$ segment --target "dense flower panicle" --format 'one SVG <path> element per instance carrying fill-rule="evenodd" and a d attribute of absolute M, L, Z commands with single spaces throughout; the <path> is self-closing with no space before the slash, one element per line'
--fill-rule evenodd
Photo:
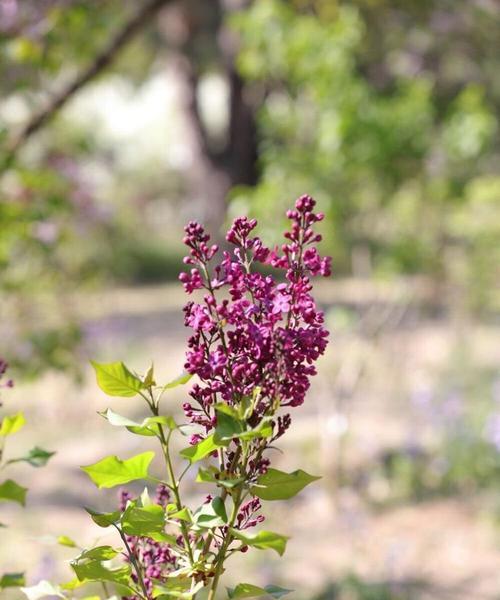
<path fill-rule="evenodd" d="M 309 196 L 301 196 L 293 209 L 286 213 L 292 223 L 281 249 L 268 249 L 253 233 L 258 221 L 243 216 L 235 219 L 225 238 L 235 248 L 230 252 L 224 251 L 219 262 L 215 261 L 218 247 L 209 245 L 209 237 L 199 224 L 189 223 L 184 241 L 191 251 L 184 261 L 194 267 L 189 273 L 181 273 L 180 278 L 187 292 L 203 288 L 206 292 L 201 303 L 189 302 L 185 308 L 185 324 L 193 330 L 188 345 L 185 368 L 201 380 L 192 387 L 190 394 L 195 402 L 184 405 L 186 415 L 193 424 L 201 425 L 207 434 L 216 424 L 213 406 L 220 401 L 235 405 L 258 389 L 260 394 L 254 410 L 258 416 L 268 415 L 277 406 L 297 406 L 303 403 L 310 379 L 316 372 L 314 364 L 326 349 L 328 333 L 324 327 L 324 314 L 316 308 L 309 276 L 327 276 L 331 274 L 330 258 L 320 256 L 315 245 L 322 237 L 313 231 L 313 225 L 323 219 L 323 213 L 314 213 L 315 201 Z M 284 279 L 278 280 L 275 276 L 252 270 L 252 264 L 263 263 L 283 273 Z M 276 423 L 276 433 L 281 436 L 288 426 L 283 421 Z M 219 299 L 218 290 L 225 293 Z"/>

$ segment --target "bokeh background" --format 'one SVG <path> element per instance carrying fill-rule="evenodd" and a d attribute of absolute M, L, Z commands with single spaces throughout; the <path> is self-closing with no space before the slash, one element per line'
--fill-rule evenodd
<path fill-rule="evenodd" d="M 315 288 L 333 336 L 306 404 L 299 409 L 276 464 L 323 474 L 323 479 L 293 501 L 269 506 L 268 526 L 294 536 L 284 559 L 257 552 L 234 565 L 233 578 L 294 588 L 297 600 L 500 599 L 500 137 L 500 4 L 495 0 L 52 0 L 0 0 L 0 355 L 9 361 L 16 388 L 2 391 L 3 411 L 25 410 L 29 424 L 13 440 L 8 453 L 37 444 L 58 453 L 45 469 L 16 466 L 11 475 L 30 488 L 27 508 L 0 505 L 0 520 L 11 525 L 0 531 L 0 571 L 26 570 L 28 581 L 69 579 L 68 561 L 75 552 L 56 545 L 55 536 L 65 534 L 85 545 L 105 536 L 90 524 L 82 506 L 112 509 L 117 493 L 99 494 L 77 468 L 109 454 L 127 455 L 143 449 L 143 441 L 111 429 L 96 413 L 108 406 L 134 417 L 142 413 L 133 400 L 108 400 L 97 388 L 87 360 L 123 360 L 140 372 L 153 360 L 164 381 L 181 371 L 186 333 L 182 324 L 183 291 L 176 279 L 181 266 L 182 225 L 191 218 L 206 222 L 217 239 L 235 214 L 256 216 L 267 243 L 280 242 L 285 211 L 302 192 L 314 195 L 325 214 L 323 251 L 333 255 L 335 276 Z M 185 392 L 176 390 L 167 400 L 169 410 L 177 412 Z M 195 483 L 188 484 L 194 501 L 201 493 Z"/>

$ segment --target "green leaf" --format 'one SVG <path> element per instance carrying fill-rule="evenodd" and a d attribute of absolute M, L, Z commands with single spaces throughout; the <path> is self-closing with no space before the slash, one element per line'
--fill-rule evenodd
<path fill-rule="evenodd" d="M 193 375 L 189 373 L 185 372 L 182 373 L 177 377 L 173 380 L 166 384 L 161 388 L 164 390 L 171 389 L 187 383 L 191 379 Z"/>
<path fill-rule="evenodd" d="M 154 457 L 154 452 L 148 451 L 123 461 L 115 456 L 109 456 L 94 464 L 80 467 L 86 472 L 98 488 L 110 488 L 136 480 L 148 478 L 148 469 L 150 464 Z"/>
<path fill-rule="evenodd" d="M 127 367 L 122 362 L 108 363 L 98 363 L 92 360 L 91 363 L 95 370 L 98 384 L 102 391 L 111 396 L 128 397 L 132 397 L 145 388 L 144 384 L 139 378 L 129 371 Z"/>
<path fill-rule="evenodd" d="M 234 600 L 241 598 L 251 598 L 262 597 L 279 599 L 292 591 L 278 586 L 270 585 L 263 588 L 246 583 L 238 584 L 234 589 L 227 588 L 229 599 Z"/>
<path fill-rule="evenodd" d="M 14 481 L 9 479 L 0 484 L 0 501 L 13 501 L 25 506 L 26 497 L 27 489 L 19 485 Z"/>
<path fill-rule="evenodd" d="M 27 596 L 28 600 L 39 600 L 48 596 L 52 597 L 56 596 L 61 598 L 65 598 L 65 596 L 61 590 L 60 586 L 53 586 L 49 581 L 42 580 L 37 584 L 33 586 L 29 587 L 24 587 L 20 590 Z"/>
<path fill-rule="evenodd" d="M 286 473 L 270 467 L 266 473 L 260 476 L 257 480 L 257 485 L 251 487 L 251 493 L 264 500 L 285 500 L 293 497 L 309 484 L 321 478 L 320 477 L 311 475 L 302 470 L 298 470 L 291 473 Z"/>
<path fill-rule="evenodd" d="M 36 446 L 32 448 L 26 456 L 14 459 L 9 460 L 8 464 L 20 462 L 25 462 L 29 463 L 32 467 L 40 467 L 45 466 L 52 456 L 56 454 L 55 452 L 50 452 Z"/>
<path fill-rule="evenodd" d="M 70 563 L 77 577 L 81 581 L 109 581 L 128 587 L 130 583 L 130 574 L 131 570 L 129 565 L 123 566 L 116 569 L 109 569 L 103 566 L 101 562 L 94 560 L 79 562 L 75 560 Z"/>
<path fill-rule="evenodd" d="M 13 434 L 17 432 L 24 426 L 26 422 L 23 414 L 24 413 L 20 412 L 16 414 L 9 416 L 5 416 L 1 422 L 0 427 L 0 436 L 6 437 Z"/>
<path fill-rule="evenodd" d="M 217 414 L 217 424 L 215 432 L 215 441 L 229 441 L 245 431 L 244 425 L 238 418 L 237 412 L 230 406 L 221 403 L 215 406 L 215 410 Z"/>
<path fill-rule="evenodd" d="M 129 431 L 138 435 L 145 435 L 147 436 L 156 435 L 159 433 L 159 429 L 158 425 L 167 426 L 171 430 L 177 429 L 177 425 L 174 420 L 171 416 L 158 416 L 156 417 L 149 417 L 145 419 L 142 423 L 135 426 L 128 426 L 127 428 Z"/>
<path fill-rule="evenodd" d="M 261 531 L 257 533 L 244 533 L 240 530 L 232 529 L 230 531 L 235 538 L 240 540 L 245 544 L 260 549 L 274 549 L 281 557 L 284 553 L 286 548 L 286 544 L 289 537 L 269 531 Z"/>
<path fill-rule="evenodd" d="M 192 522 L 192 517 L 190 512 L 188 508 L 187 507 L 183 507 L 183 508 L 179 510 L 175 510 L 174 512 L 170 513 L 168 513 L 168 519 L 175 519 L 183 521 L 190 523 Z"/>
<path fill-rule="evenodd" d="M 0 589 L 11 587 L 19 587 L 25 585 L 24 573 L 6 573 L 0 577 Z"/>
<path fill-rule="evenodd" d="M 223 526 L 228 523 L 228 519 L 224 503 L 221 497 L 217 496 L 208 503 L 204 504 L 197 510 L 193 516 L 194 523 L 199 527 L 208 528 Z"/>
<path fill-rule="evenodd" d="M 63 546 L 74 548 L 78 545 L 70 538 L 68 536 L 62 535 L 57 538 L 57 543 Z"/>
<path fill-rule="evenodd" d="M 144 507 L 138 507 L 131 503 L 126 509 L 121 518 L 121 527 L 124 533 L 129 535 L 150 537 L 154 534 L 163 532 L 165 525 L 165 511 L 161 506 L 154 504 Z"/>
<path fill-rule="evenodd" d="M 93 521 L 99 526 L 103 528 L 107 528 L 113 524 L 118 522 L 121 516 L 121 511 L 116 511 L 109 513 L 105 513 L 97 512 L 89 508 L 85 508 L 86 512 L 90 515 Z"/>
<path fill-rule="evenodd" d="M 154 379 L 154 366 L 152 363 L 145 375 L 143 381 L 144 381 L 144 385 L 149 388 L 150 387 L 156 385 L 156 383 Z"/>
<path fill-rule="evenodd" d="M 217 478 L 215 475 L 221 473 L 216 469 L 206 469 L 200 468 L 196 478 L 196 482 L 207 483 L 214 483 L 217 485 L 224 487 L 228 489 L 232 489 L 237 486 L 241 484 L 244 480 L 244 478 L 228 479 Z"/>
<path fill-rule="evenodd" d="M 85 559 L 89 559 L 93 560 L 102 561 L 110 560 L 117 556 L 121 550 L 119 549 L 117 550 L 108 545 L 104 546 L 98 546 L 88 550 L 84 550 L 80 555 L 75 558 L 75 561 L 81 561 Z"/>
<path fill-rule="evenodd" d="M 138 435 L 149 436 L 154 436 L 158 434 L 159 430 L 156 425 L 158 424 L 166 426 L 172 430 L 176 429 L 177 425 L 171 416 L 167 416 L 147 417 L 140 423 L 134 421 L 113 411 L 108 408 L 106 412 L 100 414 L 107 419 L 111 425 L 121 427 L 126 427 L 127 430 Z"/>
<path fill-rule="evenodd" d="M 184 600 L 191 600 L 196 593 L 204 586 L 202 580 L 191 589 L 191 579 L 185 576 L 184 577 L 178 576 L 170 576 L 167 580 L 160 585 L 153 586 L 153 598 L 169 600 L 172 598 L 178 598 Z"/>
<path fill-rule="evenodd" d="M 192 463 L 203 459 L 222 446 L 226 446 L 228 442 L 220 443 L 215 441 L 214 433 L 197 444 L 190 446 L 180 451 L 180 455 L 188 460 Z"/>
<path fill-rule="evenodd" d="M 239 439 L 245 440 L 249 440 L 257 438 L 264 438 L 271 437 L 273 433 L 273 427 L 270 419 L 266 419 L 261 422 L 256 428 L 248 430 L 236 436 Z"/>

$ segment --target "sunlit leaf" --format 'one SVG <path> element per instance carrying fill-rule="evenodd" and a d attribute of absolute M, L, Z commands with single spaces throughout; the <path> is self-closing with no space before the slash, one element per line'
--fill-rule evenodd
<path fill-rule="evenodd" d="M 108 363 L 98 363 L 92 360 L 91 363 L 95 370 L 98 384 L 101 389 L 107 394 L 112 396 L 127 397 L 132 397 L 145 388 L 144 383 L 127 368 L 122 362 Z"/>
<path fill-rule="evenodd" d="M 40 600 L 47 597 L 56 597 L 65 598 L 64 594 L 59 586 L 55 586 L 46 580 L 42 580 L 37 584 L 33 586 L 29 587 L 24 587 L 20 589 L 26 596 L 30 600 Z"/>
<path fill-rule="evenodd" d="M 105 561 L 113 559 L 122 550 L 118 549 L 118 550 L 108 545 L 104 546 L 99 546 L 92 548 L 88 550 L 84 550 L 79 556 L 75 558 L 75 561 L 80 561 L 86 559 L 90 559 L 100 561 Z"/>
<path fill-rule="evenodd" d="M 92 519 L 97 525 L 101 527 L 106 528 L 117 522 L 121 516 L 121 511 L 116 511 L 109 513 L 103 513 L 95 511 L 89 508 L 85 508 L 85 509 Z"/>
<path fill-rule="evenodd" d="M 261 531 L 257 533 L 245 533 L 239 530 L 231 529 L 230 531 L 235 538 L 240 540 L 245 544 L 260 549 L 273 549 L 281 556 L 284 554 L 288 537 L 283 535 L 268 531 Z"/>
<path fill-rule="evenodd" d="M 182 373 L 182 374 L 177 377 L 173 380 L 163 386 L 162 387 L 163 390 L 171 389 L 187 383 L 192 378 L 192 374 L 185 372 Z"/>
<path fill-rule="evenodd" d="M 298 470 L 291 473 L 286 473 L 273 468 L 269 468 L 266 473 L 260 476 L 257 480 L 257 484 L 251 488 L 251 493 L 264 500 L 283 500 L 291 498 L 297 494 L 305 487 L 316 480 L 320 479 L 320 477 L 310 475 L 302 470 Z"/>
<path fill-rule="evenodd" d="M 136 480 L 147 478 L 149 466 L 154 457 L 154 452 L 148 451 L 125 460 L 122 460 L 115 456 L 109 456 L 94 464 L 81 467 L 89 476 L 94 483 L 100 488 L 110 488 Z"/>
<path fill-rule="evenodd" d="M 20 412 L 14 415 L 6 416 L 2 419 L 0 426 L 0 436 L 6 437 L 13 434 L 17 432 L 24 426 L 26 422 L 23 414 L 24 413 Z"/>
<path fill-rule="evenodd" d="M 150 537 L 154 534 L 163 532 L 165 525 L 165 511 L 161 506 L 154 504 L 144 507 L 138 507 L 130 504 L 126 509 L 121 518 L 121 527 L 124 533 L 129 535 Z"/>
<path fill-rule="evenodd" d="M 77 577 L 81 581 L 109 581 L 128 587 L 130 583 L 130 575 L 131 569 L 129 565 L 127 565 L 114 569 L 109 569 L 103 566 L 102 563 L 96 560 L 82 561 L 84 562 L 74 561 L 70 563 Z"/>
<path fill-rule="evenodd" d="M 264 588 L 247 583 L 237 584 L 235 589 L 227 588 L 229 599 L 234 600 L 241 598 L 273 598 L 278 599 L 288 594 L 292 591 L 278 586 L 270 585 L 264 587 Z"/>
<path fill-rule="evenodd" d="M 190 446 L 180 451 L 180 455 L 193 463 L 203 459 L 211 454 L 220 447 L 227 445 L 227 442 L 219 443 L 215 441 L 214 434 L 212 434 L 197 444 Z"/>

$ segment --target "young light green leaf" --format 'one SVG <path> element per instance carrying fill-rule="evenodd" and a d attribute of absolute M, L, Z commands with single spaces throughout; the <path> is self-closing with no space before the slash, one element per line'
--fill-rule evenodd
<path fill-rule="evenodd" d="M 311 475 L 302 470 L 298 470 L 291 473 L 286 473 L 270 467 L 266 473 L 260 476 L 257 480 L 257 484 L 251 488 L 251 493 L 264 500 L 284 500 L 293 497 L 309 484 L 321 478 L 320 477 Z"/>
<path fill-rule="evenodd" d="M 263 420 L 256 428 L 245 431 L 235 436 L 239 439 L 245 440 L 249 440 L 257 438 L 264 438 L 271 437 L 273 433 L 273 428 L 272 424 L 270 420 Z"/>
<path fill-rule="evenodd" d="M 128 397 L 132 397 L 145 388 L 144 384 L 137 376 L 130 372 L 128 368 L 121 362 L 109 363 L 98 363 L 92 360 L 91 363 L 95 370 L 98 384 L 102 391 L 111 396 Z"/>
<path fill-rule="evenodd" d="M 214 433 L 197 444 L 190 446 L 180 451 L 180 455 L 192 463 L 201 460 L 209 455 L 220 447 L 228 445 L 228 442 L 219 443 L 215 441 Z"/>
<path fill-rule="evenodd" d="M 177 377 L 173 380 L 163 386 L 162 387 L 163 390 L 171 389 L 187 383 L 192 378 L 192 374 L 185 372 L 182 373 Z"/>
<path fill-rule="evenodd" d="M 104 546 L 98 546 L 88 550 L 84 550 L 80 555 L 75 558 L 75 561 L 82 561 L 86 559 L 101 561 L 105 561 L 113 559 L 122 550 L 118 549 L 119 550 L 115 549 L 108 545 Z"/>
<path fill-rule="evenodd" d="M 229 599 L 234 600 L 242 598 L 273 598 L 278 599 L 286 595 L 292 591 L 278 586 L 270 585 L 263 588 L 247 583 L 238 584 L 234 589 L 227 588 Z"/>
<path fill-rule="evenodd" d="M 19 587 L 25 585 L 24 573 L 6 573 L 0 577 L 0 589 L 11 587 Z"/>
<path fill-rule="evenodd" d="M 122 516 L 121 521 L 121 528 L 125 534 L 137 536 L 146 536 L 150 537 L 154 534 L 163 532 L 165 525 L 165 511 L 161 506 L 154 504 L 144 507 L 138 507 L 133 504 L 129 504 Z"/>
<path fill-rule="evenodd" d="M 57 543 L 60 545 L 73 548 L 77 547 L 77 544 L 70 538 L 68 536 L 62 535 L 57 538 Z"/>
<path fill-rule="evenodd" d="M 0 501 L 13 501 L 25 506 L 26 497 L 27 489 L 19 485 L 14 481 L 9 479 L 0 484 Z"/>
<path fill-rule="evenodd" d="M 20 589 L 26 596 L 30 600 L 40 600 L 43 598 L 50 597 L 55 598 L 53 597 L 65 598 L 64 594 L 59 586 L 55 586 L 46 580 L 42 580 L 37 584 L 33 586 L 29 587 L 24 587 Z"/>
<path fill-rule="evenodd" d="M 105 513 L 97 512 L 89 508 L 85 508 L 86 512 L 90 515 L 93 521 L 99 526 L 105 529 L 115 523 L 117 523 L 121 516 L 120 511 L 116 511 L 109 513 Z"/>
<path fill-rule="evenodd" d="M 94 464 L 81 467 L 89 476 L 94 483 L 100 488 L 110 488 L 136 480 L 147 478 L 149 465 L 154 457 L 154 452 L 148 451 L 125 460 L 122 460 L 115 456 L 109 456 Z"/>
<path fill-rule="evenodd" d="M 9 464 L 20 462 L 26 462 L 32 466 L 38 468 L 46 465 L 50 458 L 56 454 L 55 452 L 50 452 L 36 446 L 32 448 L 26 456 L 13 459 L 9 460 L 8 463 Z"/>
<path fill-rule="evenodd" d="M 216 473 L 220 475 L 219 471 L 215 468 L 215 473 L 213 470 L 200 468 L 196 478 L 196 482 L 205 483 L 215 483 L 215 484 L 226 488 L 231 489 L 237 486 L 243 482 L 244 478 L 229 479 L 225 480 L 220 477 L 218 479 L 215 475 Z"/>
<path fill-rule="evenodd" d="M 24 413 L 20 412 L 16 414 L 4 417 L 0 424 L 0 436 L 5 437 L 13 434 L 17 432 L 24 426 L 26 422 L 23 414 Z"/>
<path fill-rule="evenodd" d="M 81 581 L 110 581 L 124 586 L 129 587 L 131 569 L 129 565 L 123 566 L 116 569 L 109 569 L 103 566 L 102 563 L 96 560 L 87 560 L 80 562 L 75 560 L 70 563 L 77 577 Z"/>
<path fill-rule="evenodd" d="M 178 576 L 170 576 L 163 584 L 154 586 L 153 591 L 153 599 L 170 600 L 173 598 L 177 598 L 181 600 L 191 600 L 196 593 L 203 588 L 203 582 L 201 581 L 192 588 L 190 578 Z"/>
<path fill-rule="evenodd" d="M 146 486 L 140 496 L 140 505 L 143 507 L 151 506 L 153 504 L 150 497 L 149 492 L 147 487 Z"/>
<path fill-rule="evenodd" d="M 146 387 L 150 387 L 156 385 L 156 383 L 154 379 L 154 366 L 152 363 L 145 375 L 143 380 Z"/>
<path fill-rule="evenodd" d="M 193 516 L 194 523 L 199 527 L 210 528 L 223 526 L 228 523 L 228 519 L 224 503 L 221 497 L 215 497 L 208 503 L 204 504 L 197 510 Z"/>
<path fill-rule="evenodd" d="M 155 417 L 147 417 L 142 423 L 135 426 L 128 426 L 127 428 L 129 431 L 138 435 L 143 435 L 147 436 L 156 435 L 159 433 L 159 429 L 158 425 L 165 426 L 172 430 L 176 429 L 177 425 L 171 416 L 157 416 Z"/>
<path fill-rule="evenodd" d="M 178 428 L 174 420 L 171 416 L 167 416 L 147 417 L 140 423 L 132 420 L 115 412 L 108 408 L 106 412 L 100 413 L 111 425 L 121 427 L 126 427 L 129 431 L 138 435 L 149 436 L 153 436 L 158 434 L 158 424 L 163 425 L 172 430 Z"/>
<path fill-rule="evenodd" d="M 245 544 L 260 549 L 273 549 L 281 556 L 284 554 L 288 537 L 283 535 L 268 531 L 261 531 L 257 533 L 245 533 L 239 530 L 232 529 L 230 530 L 234 538 L 241 540 Z"/>
<path fill-rule="evenodd" d="M 190 512 L 188 508 L 186 507 L 181 508 L 183 509 L 178 510 L 174 510 L 174 512 L 170 513 L 167 514 L 169 520 L 174 519 L 187 522 L 189 523 L 192 522 L 192 517 Z"/>

